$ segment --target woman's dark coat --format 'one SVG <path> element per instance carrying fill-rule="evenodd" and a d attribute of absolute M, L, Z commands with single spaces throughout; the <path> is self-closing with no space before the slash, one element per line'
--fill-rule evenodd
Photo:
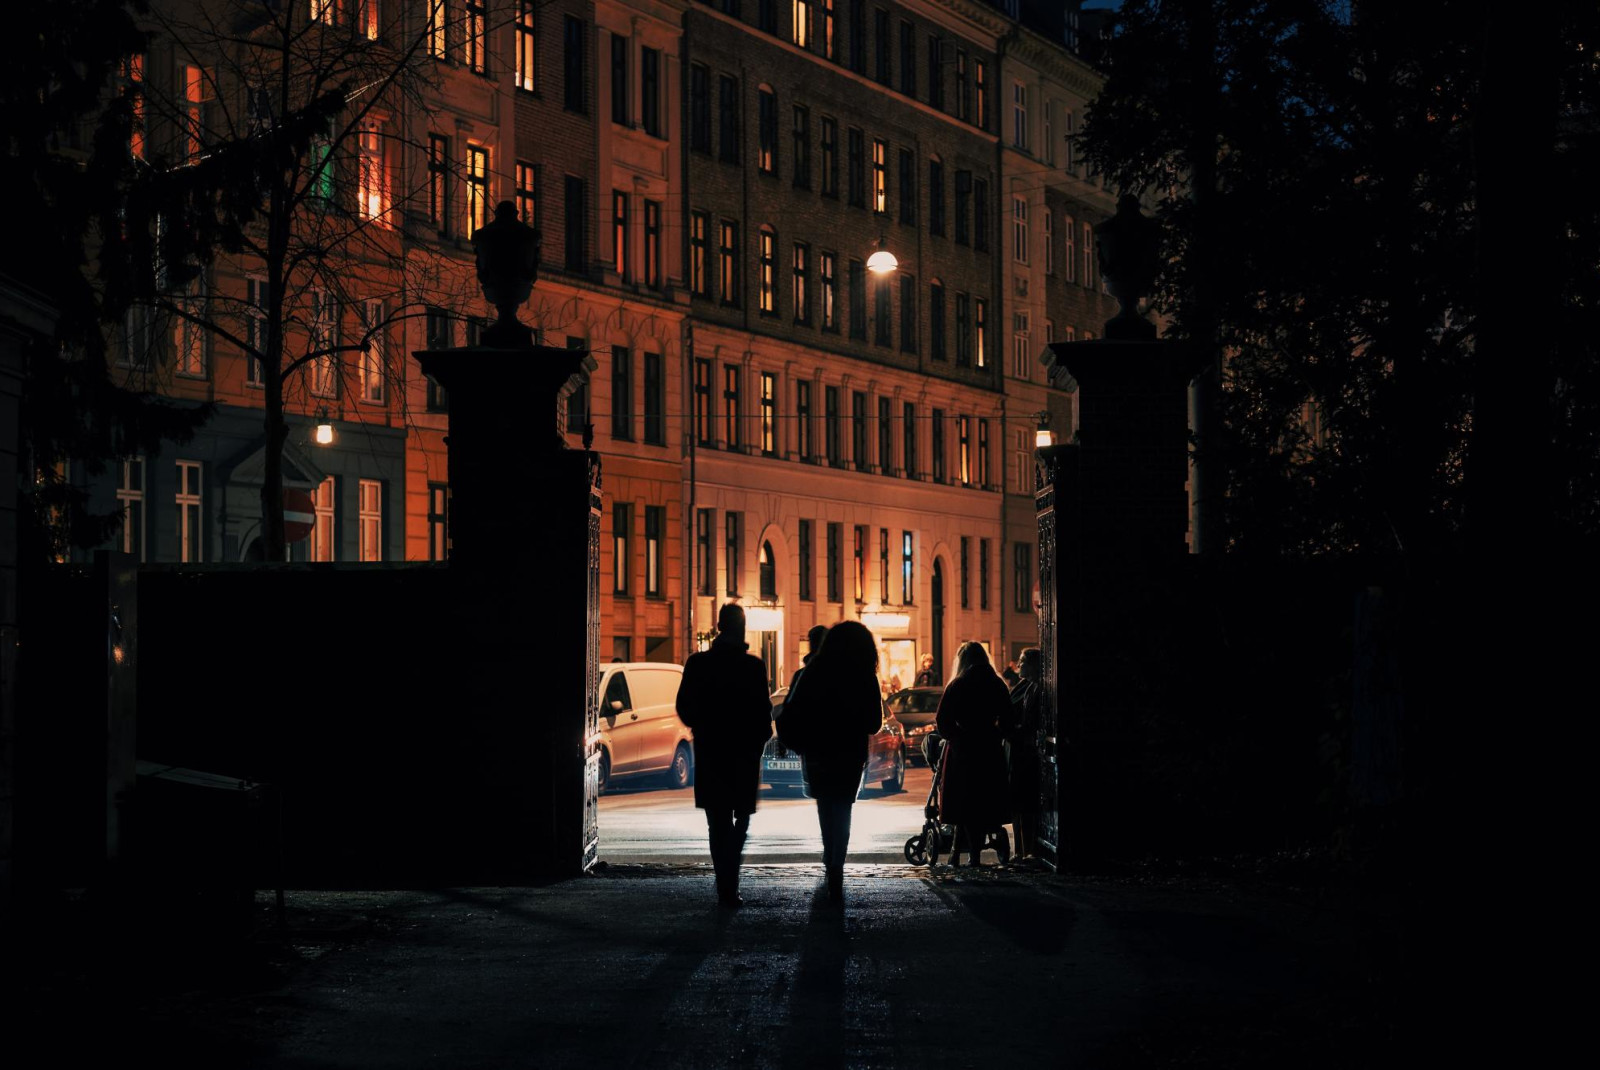
<path fill-rule="evenodd" d="M 1043 695 L 1042 686 L 1038 681 L 1025 677 L 1010 693 L 1011 715 L 1006 730 L 1006 747 L 1010 785 L 1010 808 L 1013 815 L 1036 814 L 1040 809 L 1040 755 L 1038 736 Z"/>
<path fill-rule="evenodd" d="M 718 640 L 707 650 L 690 656 L 684 668 L 676 702 L 679 719 L 693 731 L 695 763 L 694 794 L 696 807 L 704 809 L 731 809 L 742 814 L 755 812 L 760 789 L 760 765 L 762 749 L 772 733 L 771 706 L 765 669 L 760 658 L 747 652 L 747 643 Z"/>
<path fill-rule="evenodd" d="M 853 802 L 857 795 L 868 756 L 870 738 L 883 727 L 882 695 L 875 676 L 869 671 L 841 678 L 830 673 L 825 665 L 815 663 L 801 672 L 801 677 L 787 699 L 780 721 L 794 711 L 803 719 L 802 777 L 806 797 Z"/>
<path fill-rule="evenodd" d="M 974 824 L 984 828 L 1000 826 L 1008 820 L 1007 773 L 1003 747 L 1004 730 L 1011 718 L 1008 690 L 1003 680 L 990 669 L 975 669 L 956 677 L 945 689 L 936 716 L 937 730 L 946 743 L 941 771 L 940 820 L 952 824 Z"/>

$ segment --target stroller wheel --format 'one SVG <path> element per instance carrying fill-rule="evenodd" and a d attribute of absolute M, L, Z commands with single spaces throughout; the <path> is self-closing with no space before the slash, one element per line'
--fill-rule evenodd
<path fill-rule="evenodd" d="M 1000 865 L 1006 865 L 1010 859 L 1010 844 L 1008 831 L 1002 826 L 995 834 L 992 841 Z"/>
<path fill-rule="evenodd" d="M 904 846 L 904 854 L 907 862 L 913 865 L 930 865 L 926 850 L 926 837 L 922 835 L 914 835 L 907 840 Z"/>

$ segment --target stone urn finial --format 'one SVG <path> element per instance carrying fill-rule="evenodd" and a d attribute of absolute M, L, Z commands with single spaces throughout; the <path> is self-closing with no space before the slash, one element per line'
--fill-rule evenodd
<path fill-rule="evenodd" d="M 1141 213 L 1138 198 L 1131 194 L 1122 194 L 1115 215 L 1095 228 L 1099 267 L 1109 292 L 1119 300 L 1119 313 L 1105 324 L 1105 338 L 1146 340 L 1155 338 L 1155 326 L 1138 313 L 1139 299 L 1152 292 L 1159 267 L 1160 224 Z"/>
<path fill-rule="evenodd" d="M 495 219 L 471 235 L 476 257 L 477 276 L 485 297 L 498 311 L 498 321 L 482 335 L 484 344 L 492 347 L 515 348 L 533 346 L 532 330 L 517 321 L 516 311 L 528 298 L 537 275 L 541 239 L 540 233 L 518 220 L 515 204 L 507 199 L 496 204 Z"/>

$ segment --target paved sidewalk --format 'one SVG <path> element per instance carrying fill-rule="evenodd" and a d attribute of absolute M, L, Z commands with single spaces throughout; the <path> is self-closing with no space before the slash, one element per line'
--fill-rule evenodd
<path fill-rule="evenodd" d="M 1086 882 L 1011 868 L 955 876 L 901 866 L 849 867 L 844 908 L 828 903 L 816 866 L 747 866 L 743 910 L 718 911 L 705 866 L 609 867 L 603 874 L 536 888 L 374 892 L 290 892 L 288 937 L 276 942 L 279 958 L 253 978 L 132 990 L 98 988 L 90 1000 L 119 998 L 117 1007 L 82 1006 L 83 1022 L 127 1023 L 136 1049 L 173 1065 L 244 1067 L 672 1067 L 1163 1066 L 1374 1066 L 1394 1056 L 1387 988 L 1374 986 L 1384 952 L 1381 928 L 1289 896 L 1240 893 L 1223 885 Z M 66 1036 L 51 1065 L 67 1063 L 79 1035 Z"/>

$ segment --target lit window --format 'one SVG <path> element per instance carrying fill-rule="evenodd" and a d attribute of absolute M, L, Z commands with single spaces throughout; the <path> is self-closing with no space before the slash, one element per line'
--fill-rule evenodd
<path fill-rule="evenodd" d="M 330 475 L 325 477 L 313 492 L 314 519 L 311 537 L 310 557 L 313 562 L 331 562 L 337 560 L 336 535 L 336 478 Z"/>
<path fill-rule="evenodd" d="M 914 564 L 913 533 L 905 530 L 902 535 L 902 559 L 901 566 L 902 604 L 907 605 L 913 604 L 915 587 Z"/>
<path fill-rule="evenodd" d="M 809 48 L 812 35 L 812 8 L 809 0 L 793 0 L 792 11 L 793 43 L 802 48 Z"/>
<path fill-rule="evenodd" d="M 988 354 L 987 335 L 986 300 L 979 298 L 974 298 L 975 336 L 975 363 L 978 368 L 986 367 Z"/>
<path fill-rule="evenodd" d="M 450 229 L 449 218 L 450 214 L 448 174 L 449 158 L 449 137 L 430 133 L 429 138 L 428 178 L 429 200 L 429 220 L 438 230 L 441 235 L 447 235 Z"/>
<path fill-rule="evenodd" d="M 428 0 L 429 5 L 428 12 L 427 43 L 429 54 L 438 59 L 448 59 L 448 37 L 447 32 L 448 14 L 445 0 Z"/>
<path fill-rule="evenodd" d="M 487 74 L 487 15 L 486 0 L 465 0 L 465 62 L 470 70 L 478 74 Z"/>
<path fill-rule="evenodd" d="M 390 200 L 390 186 L 384 159 L 383 136 L 377 123 L 369 122 L 364 125 L 359 138 L 359 162 L 360 214 L 365 218 L 386 223 Z"/>
<path fill-rule="evenodd" d="M 645 526 L 645 593 L 647 597 L 660 597 L 663 591 L 662 580 L 662 542 L 666 525 L 665 516 L 665 507 L 646 505 L 644 510 Z"/>
<path fill-rule="evenodd" d="M 469 144 L 467 155 L 468 217 L 469 237 L 488 224 L 490 217 L 490 203 L 488 185 L 489 155 L 487 147 Z"/>
<path fill-rule="evenodd" d="M 338 7 L 337 0 L 311 0 L 310 5 L 311 17 L 313 21 L 319 21 L 329 25 L 336 25 L 338 16 Z"/>
<path fill-rule="evenodd" d="M 264 351 L 266 346 L 266 336 L 268 295 L 266 279 L 250 275 L 246 280 L 245 339 L 250 349 L 258 353 Z M 247 385 L 260 386 L 264 384 L 264 370 L 261 360 L 252 353 L 247 353 L 245 363 L 245 377 Z"/>
<path fill-rule="evenodd" d="M 884 140 L 874 139 L 872 160 L 873 182 L 873 211 L 881 213 L 886 211 L 886 163 L 887 145 Z"/>
<path fill-rule="evenodd" d="M 837 331 L 836 300 L 835 257 L 833 253 L 821 253 L 820 258 L 821 296 L 821 329 Z"/>
<path fill-rule="evenodd" d="M 200 461 L 177 460 L 176 464 L 177 486 L 175 496 L 178 532 L 178 560 L 182 563 L 197 563 L 203 561 L 202 518 L 202 475 Z"/>
<path fill-rule="evenodd" d="M 308 335 L 308 350 L 312 357 L 309 363 L 310 375 L 310 394 L 321 397 L 333 397 L 337 395 L 338 381 L 338 369 L 337 354 L 333 351 L 338 343 L 338 305 L 334 298 L 324 291 L 311 291 L 309 295 L 311 319 Z"/>
<path fill-rule="evenodd" d="M 613 217 L 612 221 L 613 241 L 613 266 L 623 283 L 632 282 L 629 232 L 628 205 L 628 195 L 625 191 L 613 190 Z"/>
<path fill-rule="evenodd" d="M 536 6 L 534 0 L 520 0 L 516 30 L 516 67 L 515 86 L 529 92 L 537 92 L 537 37 Z"/>
<path fill-rule="evenodd" d="M 1013 476 L 1012 491 L 1018 494 L 1032 494 L 1034 487 L 1033 436 L 1027 429 L 1014 429 L 1013 434 Z"/>
<path fill-rule="evenodd" d="M 644 204 L 644 281 L 646 286 L 653 289 L 659 289 L 662 283 L 661 262 L 661 202 L 646 200 Z"/>
<path fill-rule="evenodd" d="M 145 462 L 143 456 L 122 460 L 116 497 L 121 516 L 117 547 L 121 552 L 132 555 L 137 561 L 143 562 L 146 558 L 144 484 L 144 472 Z"/>
<path fill-rule="evenodd" d="M 429 560 L 440 561 L 447 559 L 449 543 L 448 530 L 448 506 L 449 502 L 448 485 L 440 483 L 428 483 L 429 503 L 427 519 L 429 532 Z"/>
<path fill-rule="evenodd" d="M 365 301 L 363 305 L 363 342 L 365 347 L 361 355 L 360 371 L 361 389 L 360 399 L 365 402 L 382 404 L 385 394 L 386 345 L 384 331 L 385 319 L 383 301 Z"/>
<path fill-rule="evenodd" d="M 759 283 L 758 306 L 761 312 L 768 314 L 776 314 L 775 295 L 775 236 L 769 231 L 763 230 L 759 237 Z"/>
<path fill-rule="evenodd" d="M 616 595 L 627 596 L 631 593 L 629 583 L 631 568 L 631 530 L 632 512 L 630 504 L 618 502 L 613 505 L 612 527 L 613 539 L 613 590 Z"/>
<path fill-rule="evenodd" d="M 519 221 L 536 230 L 539 226 L 538 197 L 538 165 L 519 161 L 516 165 L 516 207 Z"/>
<path fill-rule="evenodd" d="M 794 319 L 796 323 L 808 324 L 810 320 L 809 293 L 807 277 L 809 246 L 797 242 L 794 247 L 793 280 L 793 295 Z"/>
<path fill-rule="evenodd" d="M 134 54 L 122 60 L 121 73 L 124 95 L 129 99 L 130 121 L 129 153 L 134 159 L 145 159 L 145 129 L 146 103 L 144 85 L 145 55 Z"/>
<path fill-rule="evenodd" d="M 357 16 L 357 28 L 364 37 L 369 40 L 376 40 L 380 37 L 379 8 L 379 0 L 360 0 L 359 8 Z"/>
<path fill-rule="evenodd" d="M 173 315 L 173 343 L 177 373 L 183 377 L 202 378 L 207 376 L 206 342 L 205 332 L 200 323 L 206 312 L 206 301 L 201 285 L 197 282 L 186 289 L 177 302 L 180 312 Z"/>
<path fill-rule="evenodd" d="M 186 65 L 184 69 L 184 140 L 186 161 L 191 164 L 198 162 L 202 153 L 205 121 L 205 105 L 213 96 L 213 84 L 209 73 L 205 68 L 194 65 Z"/>
<path fill-rule="evenodd" d="M 741 369 L 735 365 L 729 364 L 724 366 L 724 444 L 731 449 L 738 449 L 742 444 Z"/>
<path fill-rule="evenodd" d="M 777 454 L 776 427 L 776 410 L 777 378 L 775 374 L 770 372 L 762 372 L 760 384 L 761 432 L 761 447 L 763 454 L 771 456 Z"/>
<path fill-rule="evenodd" d="M 738 262 L 738 223 L 724 220 L 720 226 L 719 276 L 721 304 L 736 307 L 740 304 L 740 296 Z"/>
<path fill-rule="evenodd" d="M 383 560 L 383 510 L 382 506 L 383 484 L 375 480 L 359 480 L 358 518 L 359 536 L 359 561 L 370 562 Z"/>
<path fill-rule="evenodd" d="M 690 222 L 690 283 L 692 294 L 701 297 L 709 297 L 709 285 L 707 261 L 708 255 L 708 215 L 704 212 L 692 211 Z"/>

